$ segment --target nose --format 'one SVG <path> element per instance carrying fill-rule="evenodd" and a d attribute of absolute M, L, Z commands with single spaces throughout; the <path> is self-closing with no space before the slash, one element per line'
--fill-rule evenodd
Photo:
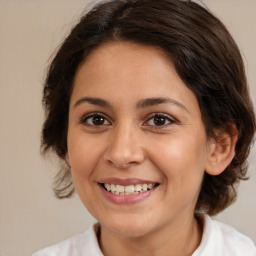
<path fill-rule="evenodd" d="M 142 145 L 142 135 L 138 129 L 123 125 L 123 126 L 113 128 L 110 137 L 107 150 L 105 152 L 104 156 L 104 160 L 109 164 L 117 168 L 123 169 L 132 166 L 137 165 L 143 162 L 145 158 L 145 152 Z"/>

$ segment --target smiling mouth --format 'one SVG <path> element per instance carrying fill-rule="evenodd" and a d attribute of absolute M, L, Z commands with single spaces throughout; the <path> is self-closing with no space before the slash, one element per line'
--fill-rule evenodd
<path fill-rule="evenodd" d="M 101 183 L 102 187 L 109 192 L 116 195 L 131 195 L 140 194 L 150 190 L 160 185 L 159 184 L 159 183 L 144 184 L 128 185 L 126 186 L 113 184 Z"/>

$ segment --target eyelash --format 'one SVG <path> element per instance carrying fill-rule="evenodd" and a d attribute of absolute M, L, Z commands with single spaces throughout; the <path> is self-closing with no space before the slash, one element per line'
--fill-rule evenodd
<path fill-rule="evenodd" d="M 164 122 L 164 124 L 162 125 L 156 125 L 155 123 L 151 125 L 148 125 L 155 128 L 156 129 L 160 129 L 165 127 L 171 124 L 175 123 L 174 119 L 169 116 L 169 115 L 162 113 L 155 113 L 153 114 L 152 114 L 150 118 L 145 122 L 147 126 L 147 124 L 148 124 L 150 120 L 153 120 L 153 123 L 155 118 L 161 118 Z M 167 121 L 170 123 L 166 124 L 166 122 Z"/>
<path fill-rule="evenodd" d="M 91 113 L 86 115 L 81 118 L 80 123 L 88 126 L 99 126 L 106 125 L 106 124 L 98 124 L 100 125 L 93 124 L 89 124 L 88 121 L 90 118 L 102 118 L 104 119 L 104 123 L 105 123 L 106 120 L 109 124 L 108 123 L 107 125 L 112 124 L 107 120 L 109 119 L 105 117 L 105 115 L 101 113 L 95 112 L 96 113 Z"/>
<path fill-rule="evenodd" d="M 152 127 L 156 129 L 160 129 L 169 125 L 175 123 L 175 120 L 168 115 L 163 113 L 153 113 L 147 120 L 144 124 L 143 122 L 143 126 L 148 126 Z M 88 126 L 94 126 L 92 127 L 111 125 L 111 123 L 105 115 L 101 113 L 95 112 L 96 113 L 91 113 L 86 115 L 81 118 L 80 123 L 85 125 Z M 102 124 L 98 124 L 88 123 L 88 120 L 91 118 L 102 118 L 103 123 Z M 154 118 L 159 118 L 163 119 L 160 121 L 164 121 L 164 124 L 156 125 Z M 152 120 L 153 120 L 154 124 L 149 125 L 151 124 L 148 123 Z M 167 124 L 166 125 L 166 120 L 169 123 Z M 108 123 L 106 124 L 105 122 L 107 121 Z M 98 121 L 100 121 L 99 119 Z M 93 123 L 93 120 L 92 121 Z"/>

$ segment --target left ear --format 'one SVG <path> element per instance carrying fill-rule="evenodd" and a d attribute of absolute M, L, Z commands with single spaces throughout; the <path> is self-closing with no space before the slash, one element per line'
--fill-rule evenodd
<path fill-rule="evenodd" d="M 211 175 L 218 175 L 222 173 L 231 162 L 233 158 L 235 155 L 235 148 L 238 138 L 238 132 L 235 124 L 231 123 L 227 123 L 225 126 L 217 129 L 215 129 L 215 132 L 216 138 L 211 139 L 209 143 L 210 143 L 209 148 L 209 154 L 207 160 L 207 162 L 205 168 L 205 172 Z"/>

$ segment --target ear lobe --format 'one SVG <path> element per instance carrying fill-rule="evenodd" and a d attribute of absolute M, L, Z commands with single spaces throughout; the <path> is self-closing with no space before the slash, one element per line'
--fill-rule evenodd
<path fill-rule="evenodd" d="M 238 132 L 236 126 L 232 123 L 228 123 L 226 126 L 215 130 L 216 138 L 213 138 L 210 142 L 208 159 L 205 168 L 205 172 L 211 175 L 218 175 L 222 173 L 231 162 L 235 155 L 235 148 L 238 138 Z"/>

